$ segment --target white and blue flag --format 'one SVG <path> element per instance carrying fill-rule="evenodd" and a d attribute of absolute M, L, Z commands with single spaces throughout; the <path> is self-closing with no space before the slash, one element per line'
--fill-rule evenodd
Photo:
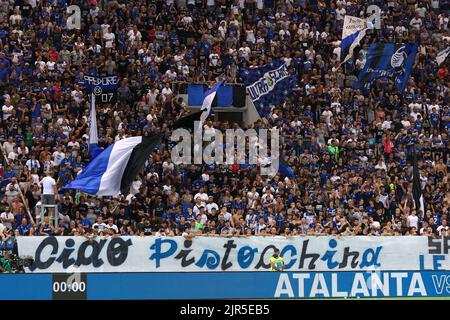
<path fill-rule="evenodd" d="M 347 15 L 344 18 L 344 23 L 342 32 L 341 49 L 341 55 L 340 53 L 341 60 L 341 64 L 345 63 L 348 60 L 354 55 L 354 50 L 360 43 L 360 42 L 364 37 L 368 28 L 367 20 Z"/>
<path fill-rule="evenodd" d="M 247 94 L 252 101 L 261 117 L 266 117 L 270 114 L 272 106 L 282 105 L 286 99 L 297 85 L 298 81 L 297 76 L 290 71 L 286 62 L 282 60 L 273 60 L 272 62 L 260 67 L 241 70 L 240 75 L 246 88 Z"/>
<path fill-rule="evenodd" d="M 127 138 L 118 141 L 108 147 L 89 163 L 85 169 L 72 181 L 63 187 L 63 189 L 76 189 L 89 194 L 99 196 L 115 196 L 128 193 L 130 185 L 144 165 L 152 151 L 161 140 L 163 134 L 159 133 L 151 136 L 139 136 Z"/>
<path fill-rule="evenodd" d="M 224 80 L 221 80 L 221 81 L 217 83 L 211 88 L 204 93 L 204 97 L 201 109 L 200 109 L 202 112 L 200 116 L 199 128 L 200 130 L 203 126 L 204 121 L 205 121 L 210 114 L 211 112 L 211 107 L 214 99 L 219 88 L 224 82 Z"/>
<path fill-rule="evenodd" d="M 97 122 L 96 118 L 95 99 L 94 93 L 92 93 L 91 96 L 90 117 L 90 121 L 89 142 L 89 149 L 90 157 L 91 161 L 93 159 L 100 154 L 103 150 L 98 145 L 98 139 Z"/>
<path fill-rule="evenodd" d="M 436 61 L 439 67 L 445 60 L 446 60 L 450 53 L 450 47 L 449 45 L 446 49 L 442 50 L 441 51 L 437 53 L 436 57 Z"/>

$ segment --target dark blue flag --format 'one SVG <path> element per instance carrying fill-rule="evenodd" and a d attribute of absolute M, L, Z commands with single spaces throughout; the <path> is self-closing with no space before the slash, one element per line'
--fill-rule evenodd
<path fill-rule="evenodd" d="M 358 77 L 359 80 L 354 84 L 354 88 L 358 89 L 360 88 L 369 89 L 375 80 L 380 79 L 389 79 L 394 78 L 396 88 L 399 92 L 403 91 L 407 84 L 418 49 L 418 45 L 409 43 L 403 44 L 398 44 L 389 43 L 385 44 L 372 44 L 368 51 L 365 64 Z"/>
<path fill-rule="evenodd" d="M 270 112 L 270 105 L 280 105 L 291 92 L 297 82 L 296 76 L 291 74 L 288 69 L 286 63 L 280 60 L 277 60 L 258 68 L 242 70 L 240 74 L 243 80 L 247 90 L 247 93 L 252 100 L 261 117 L 267 116 Z"/>
<path fill-rule="evenodd" d="M 119 86 L 119 76 L 104 76 L 100 77 L 87 75 L 84 78 L 84 84 L 85 88 L 89 94 L 92 93 L 94 94 L 96 104 L 109 103 L 115 103 L 117 99 L 117 90 Z"/>

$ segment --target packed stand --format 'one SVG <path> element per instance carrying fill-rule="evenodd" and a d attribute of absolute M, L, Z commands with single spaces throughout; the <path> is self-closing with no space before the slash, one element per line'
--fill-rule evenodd
<path fill-rule="evenodd" d="M 438 66 L 434 60 L 437 53 L 450 43 L 448 1 L 350 1 L 199 0 L 133 1 L 71 1 L 81 7 L 81 30 L 66 30 L 68 1 L 21 0 L 0 2 L 0 81 L 2 100 L 0 139 L 6 156 L 1 159 L 0 238 L 5 243 L 16 236 L 79 235 L 90 237 L 101 235 L 267 236 L 324 235 L 368 235 L 377 236 L 408 235 L 441 236 L 450 235 L 447 219 L 450 212 L 450 181 L 449 132 L 450 126 L 448 61 Z M 254 123 L 253 128 L 279 127 L 282 133 L 281 153 L 295 172 L 295 179 L 278 175 L 272 179 L 261 178 L 258 168 L 247 165 L 174 165 L 169 154 L 174 144 L 168 140 L 174 120 L 188 113 L 187 103 L 178 97 L 179 83 L 213 83 L 224 77 L 228 83 L 240 83 L 239 71 L 263 65 L 273 59 L 283 59 L 298 78 L 298 85 L 284 104 L 273 106 L 269 117 Z M 97 198 L 77 192 L 63 192 L 61 187 L 74 178 L 89 162 L 88 141 L 89 101 L 83 86 L 83 75 L 120 75 L 117 104 L 97 105 L 99 145 L 104 148 L 123 138 L 165 131 L 166 139 L 152 154 L 141 173 L 132 184 L 129 194 L 116 198 Z M 369 92 L 352 89 L 370 43 L 417 41 L 420 47 L 410 80 L 403 94 L 396 92 L 391 82 L 377 81 Z M 339 69 L 339 46 L 345 14 L 359 16 L 371 3 L 382 7 L 382 29 L 369 31 L 356 58 Z M 415 207 L 412 191 L 412 155 L 414 144 L 419 161 L 426 213 Z M 51 224 L 52 208 L 40 218 L 40 204 L 58 204 L 58 226 Z M 210 121 L 206 125 L 221 129 L 236 127 L 235 123 Z M 24 205 L 18 187 L 26 200 Z"/>

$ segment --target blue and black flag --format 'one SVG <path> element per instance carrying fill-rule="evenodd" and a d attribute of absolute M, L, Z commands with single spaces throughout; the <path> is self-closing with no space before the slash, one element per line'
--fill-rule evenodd
<path fill-rule="evenodd" d="M 270 112 L 270 105 L 279 105 L 283 103 L 297 83 L 297 77 L 289 72 L 287 64 L 280 60 L 274 60 L 273 62 L 257 68 L 242 70 L 240 74 L 246 87 L 247 93 L 252 100 L 260 116 L 263 117 L 267 116 Z"/>
<path fill-rule="evenodd" d="M 396 89 L 400 92 L 402 92 L 406 86 L 413 66 L 418 49 L 418 45 L 409 43 L 403 44 L 398 44 L 388 43 L 386 44 L 372 44 L 368 51 L 365 64 L 358 77 L 358 81 L 354 83 L 354 88 L 358 89 L 360 88 L 369 89 L 376 79 L 389 79 L 394 78 Z"/>

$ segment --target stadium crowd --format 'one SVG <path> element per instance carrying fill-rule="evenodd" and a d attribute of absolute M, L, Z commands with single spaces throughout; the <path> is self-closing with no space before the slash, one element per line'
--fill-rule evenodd
<path fill-rule="evenodd" d="M 381 1 L 327 0 L 197 0 L 133 1 L 1 0 L 0 5 L 0 60 L 1 116 L 0 139 L 4 155 L 1 160 L 0 238 L 4 241 L 15 236 L 70 235 L 160 235 L 211 236 L 322 235 L 326 234 L 388 236 L 397 235 L 449 236 L 450 182 L 449 132 L 450 126 L 448 61 L 437 66 L 436 53 L 449 45 L 449 1 L 419 1 L 403 0 Z M 178 94 L 179 83 L 212 83 L 224 78 L 229 83 L 240 83 L 239 71 L 267 64 L 273 59 L 283 59 L 298 78 L 297 86 L 284 104 L 272 106 L 269 116 L 252 125 L 241 124 L 242 128 L 279 127 L 282 133 L 281 153 L 295 173 L 295 177 L 276 176 L 270 179 L 260 176 L 258 168 L 250 165 L 174 165 L 169 154 L 173 144 L 169 139 L 173 122 L 190 111 Z M 83 86 L 83 76 L 88 75 L 119 75 L 120 81 L 116 104 L 97 104 L 99 146 L 104 148 L 120 139 L 164 130 L 166 138 L 152 154 L 141 173 L 131 185 L 130 193 L 116 198 L 98 198 L 61 188 L 89 163 L 88 137 L 89 100 Z M 371 42 L 418 42 L 420 48 L 405 92 L 397 92 L 390 80 L 378 80 L 369 91 L 352 89 Z M 339 69 L 342 26 L 345 15 L 366 16 L 367 7 L 372 4 L 381 7 L 381 30 L 369 30 L 356 57 Z M 412 190 L 412 150 L 418 155 L 425 213 L 415 206 Z M 76 3 L 81 9 L 81 29 L 66 30 L 66 7 Z M 40 204 L 58 203 L 58 226 L 54 227 L 48 215 L 38 220 Z M 207 126 L 224 129 L 238 126 L 228 121 L 219 122 L 209 118 Z"/>

